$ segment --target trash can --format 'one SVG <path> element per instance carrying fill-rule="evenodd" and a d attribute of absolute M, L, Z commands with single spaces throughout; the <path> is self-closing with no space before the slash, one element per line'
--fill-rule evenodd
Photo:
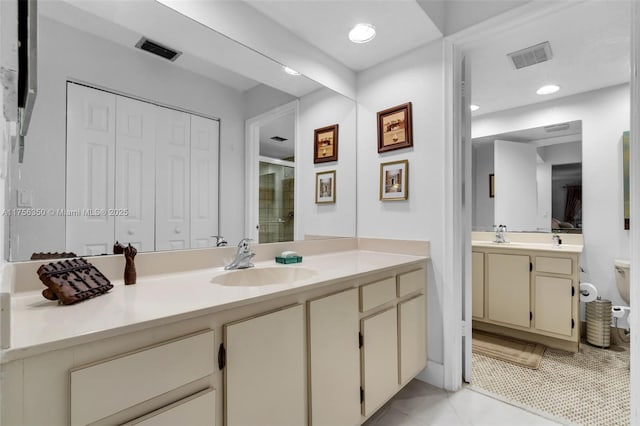
<path fill-rule="evenodd" d="M 610 300 L 602 299 L 599 297 L 594 301 L 586 303 L 586 328 L 587 342 L 595 346 L 606 348 L 610 346 L 611 321 L 612 317 L 612 303 Z"/>

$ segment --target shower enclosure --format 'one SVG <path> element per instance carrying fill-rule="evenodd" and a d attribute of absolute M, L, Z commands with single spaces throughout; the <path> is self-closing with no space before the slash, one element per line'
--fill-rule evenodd
<path fill-rule="evenodd" d="M 280 160 L 270 161 L 263 157 L 259 164 L 259 242 L 264 243 L 293 241 L 294 230 L 294 163 Z"/>

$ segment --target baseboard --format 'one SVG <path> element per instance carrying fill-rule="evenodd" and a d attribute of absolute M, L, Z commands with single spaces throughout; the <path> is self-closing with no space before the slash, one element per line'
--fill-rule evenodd
<path fill-rule="evenodd" d="M 416 379 L 420 380 L 436 387 L 443 389 L 444 387 L 444 365 L 440 363 L 434 362 L 429 360 L 427 364 L 427 368 L 421 371 L 416 377 Z"/>

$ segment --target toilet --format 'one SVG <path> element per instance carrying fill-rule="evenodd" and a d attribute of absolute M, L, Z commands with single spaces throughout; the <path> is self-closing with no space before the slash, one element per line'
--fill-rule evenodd
<path fill-rule="evenodd" d="M 630 277 L 629 275 L 630 265 L 629 261 L 615 259 L 614 262 L 616 274 L 616 282 L 619 293 L 626 304 L 629 305 L 630 301 L 629 292 L 630 294 Z"/>

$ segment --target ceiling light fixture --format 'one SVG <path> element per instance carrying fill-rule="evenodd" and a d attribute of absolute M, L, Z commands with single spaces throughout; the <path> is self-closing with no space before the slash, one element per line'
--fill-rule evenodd
<path fill-rule="evenodd" d="M 354 43 L 365 43 L 371 41 L 375 37 L 376 33 L 374 26 L 370 24 L 364 23 L 359 23 L 354 26 L 349 33 L 349 39 Z"/>
<path fill-rule="evenodd" d="M 472 104 L 470 106 L 470 110 L 473 112 L 478 110 L 480 107 L 478 105 Z"/>
<path fill-rule="evenodd" d="M 300 74 L 300 73 L 291 68 L 290 68 L 286 66 L 282 66 L 283 69 L 287 74 L 295 76 L 299 76 Z"/>
<path fill-rule="evenodd" d="M 541 95 L 546 95 L 555 93 L 560 90 L 560 87 L 556 85 L 546 85 L 544 86 L 539 88 L 536 92 L 536 94 Z"/>

